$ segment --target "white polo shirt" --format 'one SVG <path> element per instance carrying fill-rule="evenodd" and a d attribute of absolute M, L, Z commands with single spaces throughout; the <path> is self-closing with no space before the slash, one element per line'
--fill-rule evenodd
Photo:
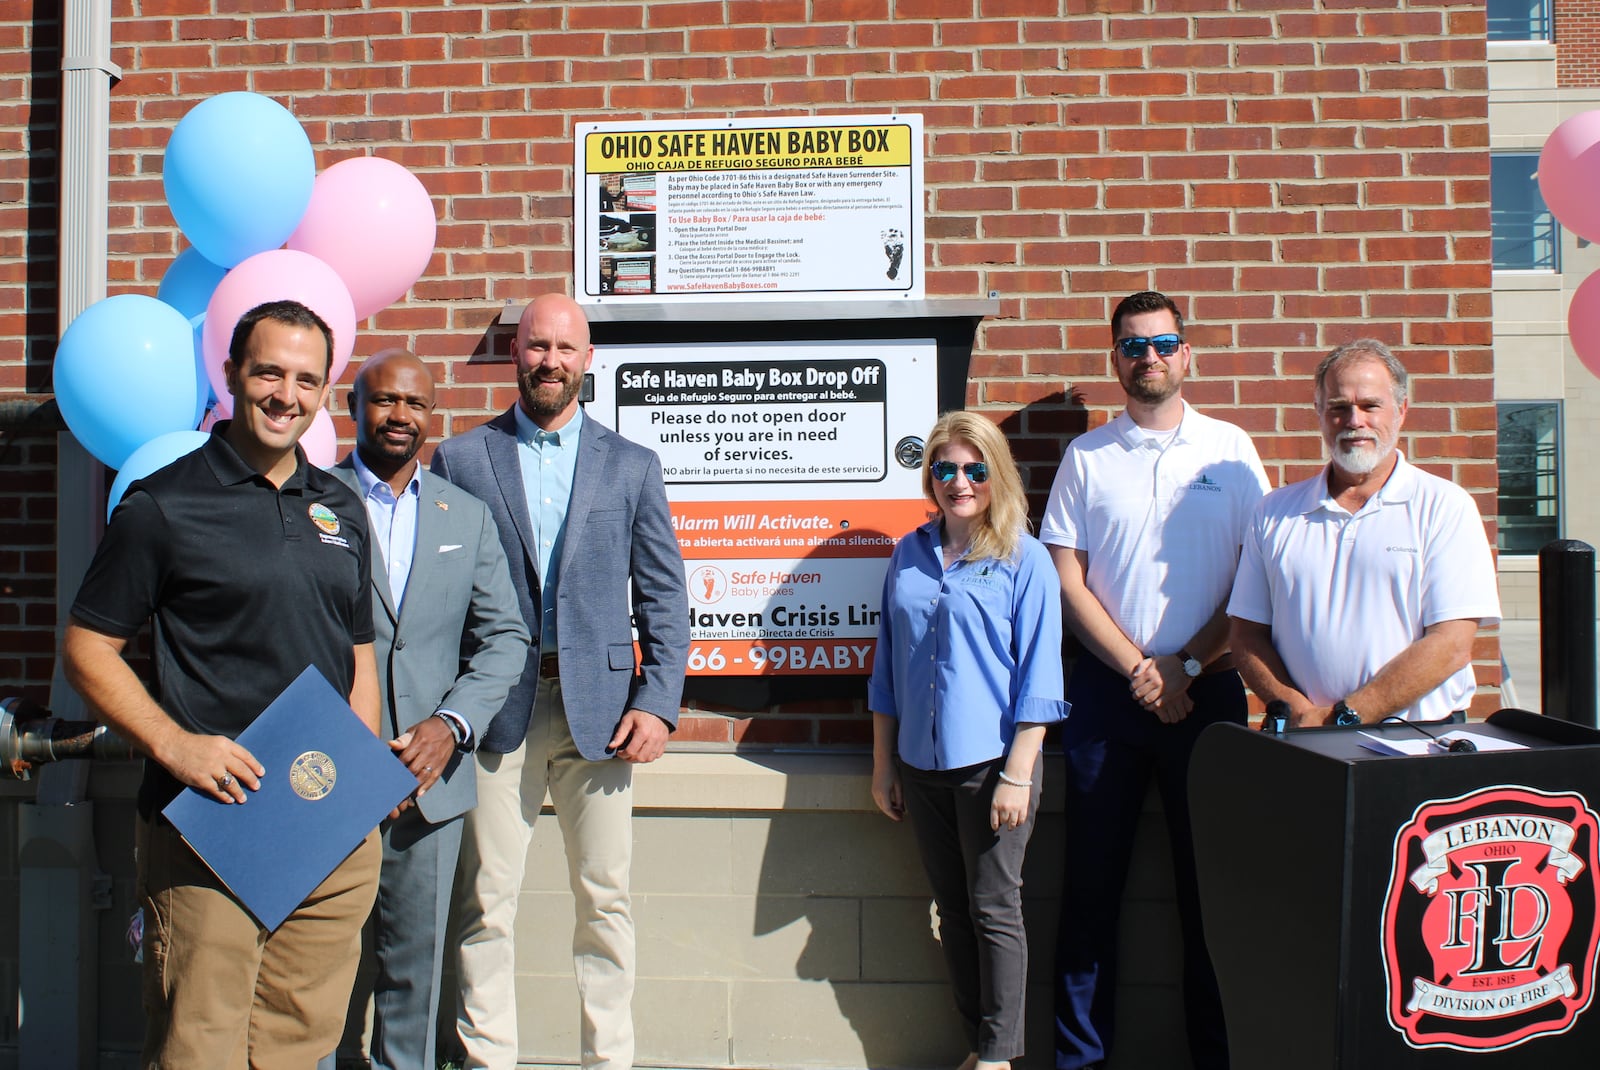
<path fill-rule="evenodd" d="M 1185 403 L 1181 421 L 1173 436 L 1143 431 L 1125 411 L 1107 424 L 1072 440 L 1061 462 L 1040 528 L 1040 541 L 1087 552 L 1087 587 L 1129 639 L 1148 655 L 1173 654 L 1184 647 L 1227 599 L 1247 524 L 1255 506 L 1270 486 L 1250 437 L 1235 425 L 1205 416 Z"/>
<path fill-rule="evenodd" d="M 1327 472 L 1271 493 L 1258 508 L 1247 537 L 1228 610 L 1230 616 L 1271 626 L 1273 644 L 1297 688 L 1317 705 L 1331 705 L 1358 689 L 1432 625 L 1446 620 L 1471 619 L 1493 626 L 1500 618 L 1496 576 L 1482 519 L 1471 497 L 1456 485 L 1409 465 L 1402 456 L 1384 486 L 1353 516 L 1328 494 Z M 1476 686 L 1470 664 L 1398 715 L 1410 720 L 1436 720 L 1468 707 Z"/>

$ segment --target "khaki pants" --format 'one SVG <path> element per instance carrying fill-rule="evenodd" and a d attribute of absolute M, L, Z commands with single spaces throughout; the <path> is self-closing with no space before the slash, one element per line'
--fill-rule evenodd
<path fill-rule="evenodd" d="M 514 946 L 517 904 L 534 823 L 548 787 L 563 835 L 576 911 L 573 953 L 580 1003 L 580 1059 L 585 1069 L 630 1070 L 635 1053 L 631 1005 L 635 979 L 635 939 L 629 890 L 632 838 L 631 765 L 619 760 L 593 762 L 583 759 L 571 737 L 557 680 L 540 680 L 534 713 L 524 745 L 506 754 L 479 753 L 478 806 L 466 814 L 457 891 L 457 915 L 460 923 L 458 1029 L 469 1069 L 514 1070 L 518 1055 Z"/>
<path fill-rule="evenodd" d="M 145 913 L 143 1000 L 148 1022 L 141 1065 L 152 1070 L 245 1070 L 306 1070 L 337 1045 L 359 958 L 361 928 L 374 902 L 381 859 L 378 833 L 371 833 L 272 934 L 268 934 L 234 898 L 169 823 L 140 820 L 136 829 L 138 894 Z"/>

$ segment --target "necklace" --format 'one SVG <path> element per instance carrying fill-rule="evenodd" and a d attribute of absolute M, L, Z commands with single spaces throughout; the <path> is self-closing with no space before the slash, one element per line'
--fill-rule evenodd
<path fill-rule="evenodd" d="M 942 547 L 943 560 L 946 568 L 962 558 L 969 552 L 971 545 L 970 536 L 963 544 L 958 547 L 946 545 Z M 948 536 L 948 529 L 943 532 Z"/>

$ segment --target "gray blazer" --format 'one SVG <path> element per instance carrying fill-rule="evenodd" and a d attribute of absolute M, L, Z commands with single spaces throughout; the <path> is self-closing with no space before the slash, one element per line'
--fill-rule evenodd
<path fill-rule="evenodd" d="M 659 460 L 653 452 L 627 440 L 586 415 L 565 523 L 556 611 L 562 691 L 569 728 L 583 757 L 594 761 L 611 757 L 606 748 L 624 712 L 641 708 L 675 727 L 681 702 L 689 640 L 685 573 L 668 506 Z M 538 684 L 541 581 L 519 462 L 515 416 L 508 410 L 487 423 L 439 444 L 432 462 L 433 471 L 483 499 L 493 515 L 511 567 L 512 583 L 533 640 L 522 674 L 484 738 L 482 747 L 489 752 L 508 752 L 524 742 Z M 636 662 L 631 623 L 637 627 L 640 655 Z"/>
<path fill-rule="evenodd" d="M 381 737 L 390 741 L 441 707 L 457 712 L 472 725 L 474 740 L 482 745 L 492 719 L 524 668 L 529 643 L 498 534 L 485 504 L 443 479 L 424 470 L 419 494 L 415 553 L 401 612 L 397 614 L 381 550 L 372 552 L 373 621 L 381 700 Z M 457 752 L 437 784 L 417 802 L 425 820 L 436 824 L 460 815 L 476 805 L 476 764 Z M 348 456 L 330 471 L 360 494 L 359 479 Z"/>

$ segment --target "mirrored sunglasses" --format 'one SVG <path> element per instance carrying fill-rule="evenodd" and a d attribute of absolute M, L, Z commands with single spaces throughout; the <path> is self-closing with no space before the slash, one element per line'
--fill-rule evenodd
<path fill-rule="evenodd" d="M 953 461 L 942 460 L 932 462 L 929 469 L 935 479 L 943 483 L 951 482 L 958 470 L 963 473 L 968 481 L 975 484 L 981 484 L 988 480 L 989 474 L 986 462 L 972 462 L 960 465 Z"/>
<path fill-rule="evenodd" d="M 1116 345 L 1122 356 L 1127 359 L 1139 359 L 1144 355 L 1147 348 L 1153 346 L 1158 356 L 1167 357 L 1173 355 L 1183 342 L 1182 335 L 1169 333 L 1152 337 L 1133 337 L 1117 339 Z"/>

